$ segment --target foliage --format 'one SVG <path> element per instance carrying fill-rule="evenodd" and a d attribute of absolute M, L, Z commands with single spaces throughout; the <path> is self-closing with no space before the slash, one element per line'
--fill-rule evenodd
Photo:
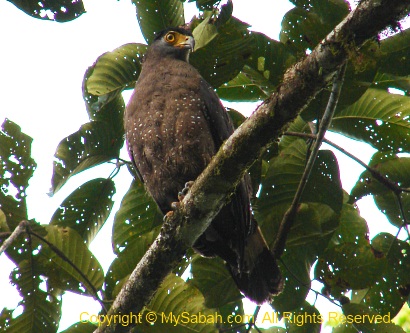
<path fill-rule="evenodd" d="M 323 284 L 323 292 L 331 301 L 339 304 L 344 316 L 395 316 L 409 299 L 410 289 L 409 239 L 400 240 L 394 235 L 382 233 L 369 240 L 367 222 L 360 215 L 354 202 L 367 195 L 372 195 L 378 207 L 398 230 L 406 226 L 410 208 L 408 192 L 410 181 L 410 159 L 401 154 L 410 152 L 410 129 L 410 62 L 402 60 L 409 54 L 410 29 L 377 41 L 370 41 L 350 59 L 341 96 L 331 127 L 332 131 L 368 143 L 378 151 L 373 157 L 368 168 L 359 178 L 351 193 L 345 193 L 340 182 L 338 161 L 331 151 L 321 149 L 300 204 L 295 222 L 289 233 L 285 254 L 281 257 L 281 269 L 286 279 L 285 290 L 271 302 L 273 312 L 285 318 L 286 328 L 253 329 L 249 332 L 320 332 L 320 321 L 299 326 L 298 319 L 307 316 L 321 318 L 317 309 L 305 300 L 311 284 L 311 272 L 314 266 L 314 278 Z M 111 302 L 157 235 L 163 218 L 137 178 L 132 184 L 115 215 L 112 243 L 116 257 L 105 277 L 98 262 L 87 247 L 104 224 L 113 206 L 114 180 L 108 179 L 90 179 L 65 199 L 46 225 L 31 219 L 25 232 L 5 252 L 17 266 L 10 278 L 22 297 L 22 314 L 14 318 L 10 310 L 4 309 L 0 316 L 0 326 L 8 332 L 56 332 L 61 312 L 61 295 L 67 290 Z M 295 6 L 283 18 L 280 40 L 276 41 L 259 32 L 249 32 L 247 24 L 232 16 L 231 2 L 219 8 L 220 1 L 196 0 L 201 15 L 190 23 L 198 46 L 190 60 L 224 99 L 237 102 L 262 100 L 274 92 L 286 70 L 316 46 L 350 11 L 348 4 L 342 0 L 317 0 L 291 1 Z M 138 78 L 146 44 L 126 44 L 100 56 L 84 75 L 83 94 L 90 121 L 61 141 L 56 150 L 52 186 L 54 194 L 74 175 L 102 163 L 119 160 L 119 151 L 123 144 L 122 119 L 125 105 L 121 92 L 132 87 Z M 165 281 L 143 313 L 184 315 L 194 316 L 181 325 L 172 320 L 138 326 L 137 332 L 187 331 L 216 332 L 220 329 L 231 329 L 233 333 L 250 331 L 242 322 L 227 323 L 226 319 L 244 315 L 240 294 L 220 259 L 205 259 L 189 252 L 185 259 Z M 311 125 L 319 121 L 330 92 L 325 88 L 290 126 L 289 131 L 300 133 L 299 137 L 284 136 L 276 147 L 271 147 L 251 171 L 253 182 L 259 190 L 253 204 L 255 215 L 270 246 L 274 242 L 280 223 L 294 196 L 305 166 L 311 142 L 302 135 L 311 132 Z M 6 119 L 0 132 L 0 240 L 4 241 L 21 221 L 27 220 L 26 189 L 36 166 L 31 154 L 31 139 L 15 124 Z M 135 0 L 138 20 L 146 42 L 152 41 L 154 34 L 166 26 L 184 24 L 183 1 Z M 17 6 L 34 17 L 46 18 L 50 12 L 57 22 L 76 18 L 83 13 L 82 1 L 11 1 Z M 404 332 L 400 327 L 389 322 L 374 324 L 347 321 L 334 328 L 334 332 Z M 77 323 L 64 332 L 92 332 L 96 327 L 91 323 Z M 185 282 L 180 276 L 188 268 L 191 275 Z M 392 94 L 388 88 L 401 89 L 403 96 Z M 243 121 L 233 110 L 231 114 L 236 124 Z M 192 318 L 201 318 L 200 314 L 209 320 L 195 323 Z M 224 322 L 215 322 L 212 316 L 220 316 Z M 397 187 L 389 186 L 383 179 L 389 179 Z"/>

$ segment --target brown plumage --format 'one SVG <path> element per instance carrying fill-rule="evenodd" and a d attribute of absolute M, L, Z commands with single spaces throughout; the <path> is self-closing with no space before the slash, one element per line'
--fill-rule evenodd
<path fill-rule="evenodd" d="M 189 53 L 195 44 L 191 33 L 181 28 L 169 28 L 159 34 L 147 51 L 142 67 L 141 73 L 125 113 L 125 121 L 126 139 L 130 155 L 138 175 L 164 214 L 171 210 L 171 203 L 178 201 L 178 194 L 183 188 L 186 182 L 195 180 L 204 169 L 221 145 L 232 133 L 234 129 L 229 117 L 214 90 L 188 62 Z M 205 232 L 194 245 L 194 249 L 201 254 L 208 257 L 218 256 L 225 260 L 228 268 L 239 289 L 249 298 L 258 303 L 263 303 L 282 290 L 282 280 L 280 272 L 251 213 L 250 200 L 250 183 L 247 176 L 239 185 L 230 203 L 223 208 Z"/>

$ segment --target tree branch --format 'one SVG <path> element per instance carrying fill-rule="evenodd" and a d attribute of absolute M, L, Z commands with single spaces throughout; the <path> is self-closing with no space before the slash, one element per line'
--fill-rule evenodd
<path fill-rule="evenodd" d="M 229 196 L 253 162 L 257 160 L 265 147 L 279 138 L 291 122 L 321 90 L 331 82 L 335 74 L 347 59 L 350 52 L 355 52 L 368 38 L 373 38 L 388 25 L 396 22 L 410 10 L 410 2 L 401 0 L 386 0 L 372 1 L 364 1 L 315 48 L 310 55 L 290 68 L 285 75 L 282 83 L 274 94 L 267 99 L 248 120 L 244 122 L 224 144 L 203 173 L 198 177 L 178 209 L 166 219 L 159 235 L 137 266 L 115 300 L 107 315 L 112 315 L 120 313 L 139 313 L 153 296 L 163 279 L 169 274 L 176 263 L 181 260 L 186 251 L 205 230 L 224 204 L 229 200 Z M 117 323 L 105 327 L 106 322 L 94 332 L 124 332 L 132 329 Z"/>

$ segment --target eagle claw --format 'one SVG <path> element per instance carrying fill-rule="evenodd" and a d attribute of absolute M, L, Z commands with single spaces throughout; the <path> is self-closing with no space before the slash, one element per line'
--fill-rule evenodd
<path fill-rule="evenodd" d="M 194 182 L 195 181 L 189 181 L 187 182 L 186 182 L 184 187 L 178 194 L 178 199 L 180 202 L 183 201 L 184 198 L 192 186 Z"/>
<path fill-rule="evenodd" d="M 178 209 L 180 205 L 180 202 L 182 202 L 184 198 L 193 184 L 194 182 L 192 181 L 188 181 L 190 182 L 186 182 L 183 189 L 178 193 L 178 202 L 172 202 L 171 204 L 171 208 L 172 210 L 166 213 L 164 217 L 164 221 L 169 217 L 171 217 L 172 216 L 174 211 Z"/>

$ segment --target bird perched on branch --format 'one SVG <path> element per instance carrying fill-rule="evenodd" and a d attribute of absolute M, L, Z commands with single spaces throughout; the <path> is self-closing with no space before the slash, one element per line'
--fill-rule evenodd
<path fill-rule="evenodd" d="M 164 214 L 172 210 L 171 204 L 178 201 L 178 194 L 187 182 L 195 180 L 205 168 L 222 144 L 233 132 L 234 128 L 228 114 L 213 89 L 189 63 L 189 55 L 194 47 L 194 38 L 190 32 L 181 28 L 168 28 L 158 34 L 146 53 L 139 78 L 132 96 L 127 106 L 124 120 L 128 150 L 139 177 Z M 238 186 L 231 202 L 222 209 L 205 232 L 199 238 L 194 245 L 194 250 L 207 257 L 219 256 L 225 261 L 230 272 L 239 289 L 249 298 L 259 304 L 264 302 L 281 291 L 283 283 L 279 269 L 251 213 L 250 200 L 250 180 L 246 176 Z"/>

